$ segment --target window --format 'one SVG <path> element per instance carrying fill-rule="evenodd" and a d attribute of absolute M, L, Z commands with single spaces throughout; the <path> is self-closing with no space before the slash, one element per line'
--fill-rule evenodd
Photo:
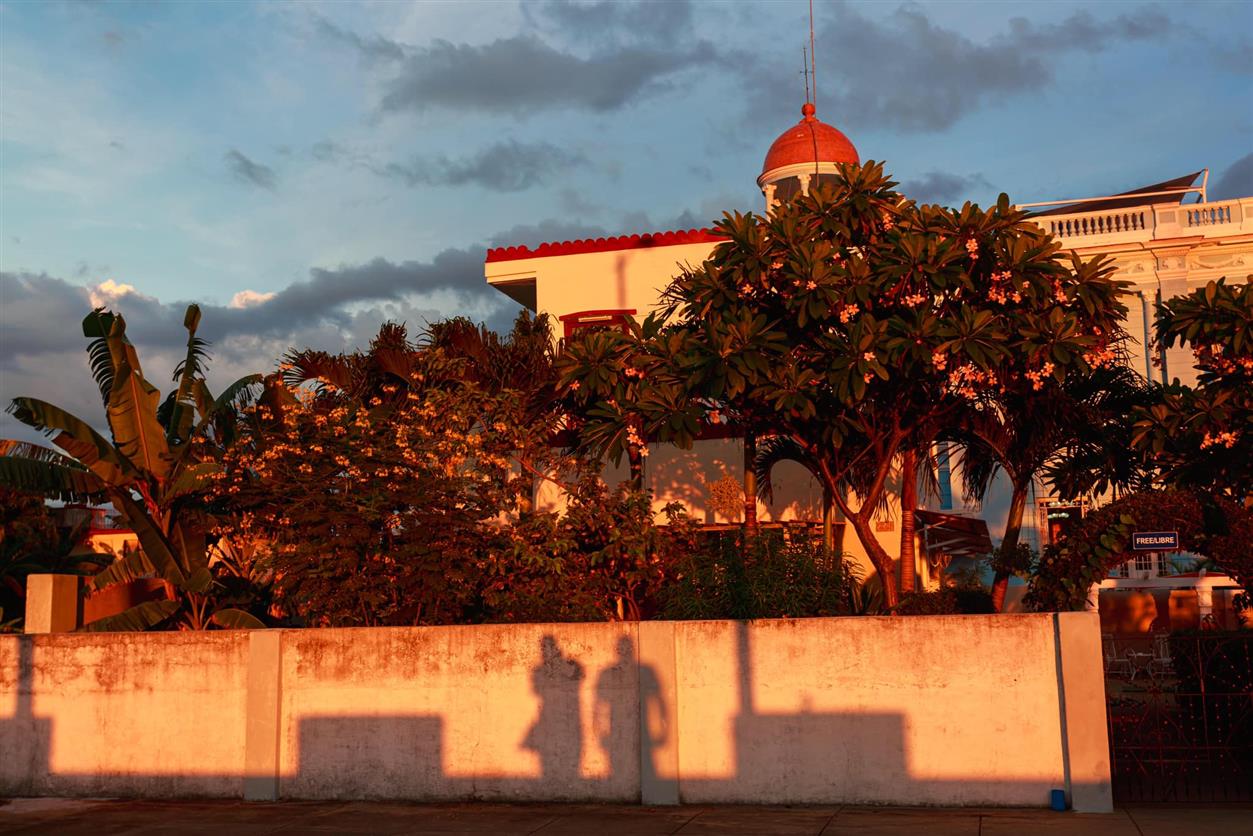
<path fill-rule="evenodd" d="M 597 310 L 576 312 L 559 316 L 564 331 L 563 336 L 568 340 L 575 332 L 586 329 L 597 330 L 619 330 L 625 332 L 631 319 L 636 313 L 635 309 L 616 309 L 612 310 Z"/>
<path fill-rule="evenodd" d="M 1134 560 L 1135 566 L 1135 570 L 1139 572 L 1151 572 L 1154 568 L 1154 557 L 1153 553 L 1140 553 L 1135 556 Z"/>

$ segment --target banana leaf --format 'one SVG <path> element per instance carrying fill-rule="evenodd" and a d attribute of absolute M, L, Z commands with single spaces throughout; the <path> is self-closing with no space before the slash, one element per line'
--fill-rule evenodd
<path fill-rule="evenodd" d="M 182 606 L 180 601 L 158 600 L 143 603 L 115 615 L 104 617 L 91 622 L 81 629 L 87 632 L 134 632 L 147 630 L 172 616 Z"/>
<path fill-rule="evenodd" d="M 215 611 L 211 617 L 210 621 L 225 629 L 264 629 L 266 625 L 250 613 L 234 608 L 226 608 Z"/>
<path fill-rule="evenodd" d="M 12 401 L 8 410 L 16 419 L 51 436 L 54 444 L 71 455 L 104 481 L 114 486 L 128 483 L 134 475 L 134 468 L 121 452 L 83 420 L 57 406 L 35 398 L 19 397 Z"/>
<path fill-rule="evenodd" d="M 0 443 L 0 484 L 16 490 L 40 495 L 46 498 L 68 502 L 92 502 L 102 499 L 108 486 L 94 474 L 81 468 L 70 460 L 46 448 L 3 439 Z M 22 446 L 44 451 L 61 460 L 24 455 L 21 451 Z"/>
<path fill-rule="evenodd" d="M 113 503 L 131 528 L 135 531 L 141 546 L 154 569 L 160 577 L 179 588 L 186 588 L 187 574 L 183 568 L 183 561 L 177 557 L 173 546 L 157 525 L 149 516 L 145 508 L 128 494 L 121 491 L 113 491 L 112 495 Z"/>
<path fill-rule="evenodd" d="M 143 551 L 135 551 L 127 554 L 111 563 L 91 579 L 88 584 L 91 590 L 97 591 L 118 583 L 124 583 L 158 574 L 156 569 L 147 558 Z"/>
<path fill-rule="evenodd" d="M 137 363 L 125 361 L 117 365 L 108 408 L 108 419 L 118 448 L 124 456 L 142 470 L 153 475 L 159 480 L 167 477 L 171 465 L 169 451 L 164 429 L 156 418 L 160 397 L 159 392 L 144 379 Z"/>

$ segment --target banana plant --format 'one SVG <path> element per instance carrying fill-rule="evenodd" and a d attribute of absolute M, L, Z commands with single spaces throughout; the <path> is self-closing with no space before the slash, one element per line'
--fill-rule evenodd
<path fill-rule="evenodd" d="M 163 403 L 157 389 L 146 380 L 122 316 L 97 307 L 82 322 L 92 374 L 101 394 L 111 438 L 106 438 L 84 420 L 53 404 L 31 397 L 15 398 L 7 410 L 18 420 L 47 435 L 54 447 L 0 440 L 0 484 L 55 500 L 109 502 L 138 537 L 140 550 L 120 558 L 91 580 L 92 590 L 144 576 L 161 578 L 167 596 L 87 624 L 88 631 L 142 630 L 176 622 L 189 629 L 264 627 L 256 617 L 238 608 L 213 608 L 215 583 L 209 565 L 207 543 L 213 521 L 202 496 L 218 469 L 219 454 L 234 441 L 238 407 L 254 394 L 260 375 L 243 376 L 215 398 L 206 386 L 207 343 L 196 335 L 201 315 L 198 305 L 190 305 L 183 321 L 188 335 L 186 355 L 173 374 L 176 386 Z"/>

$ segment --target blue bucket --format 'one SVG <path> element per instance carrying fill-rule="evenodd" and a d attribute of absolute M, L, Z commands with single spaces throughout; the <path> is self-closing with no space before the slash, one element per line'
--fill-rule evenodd
<path fill-rule="evenodd" d="M 1062 812 L 1067 809 L 1067 805 L 1065 791 L 1061 789 L 1052 789 L 1050 792 L 1050 807 L 1053 811 Z"/>

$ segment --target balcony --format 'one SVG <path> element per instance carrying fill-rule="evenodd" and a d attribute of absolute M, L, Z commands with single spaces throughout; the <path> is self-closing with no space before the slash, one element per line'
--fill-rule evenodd
<path fill-rule="evenodd" d="M 1058 238 L 1066 248 L 1083 249 L 1179 238 L 1216 238 L 1253 233 L 1253 196 L 1220 202 L 1181 204 L 1153 204 L 1037 217 L 1034 221 Z"/>

